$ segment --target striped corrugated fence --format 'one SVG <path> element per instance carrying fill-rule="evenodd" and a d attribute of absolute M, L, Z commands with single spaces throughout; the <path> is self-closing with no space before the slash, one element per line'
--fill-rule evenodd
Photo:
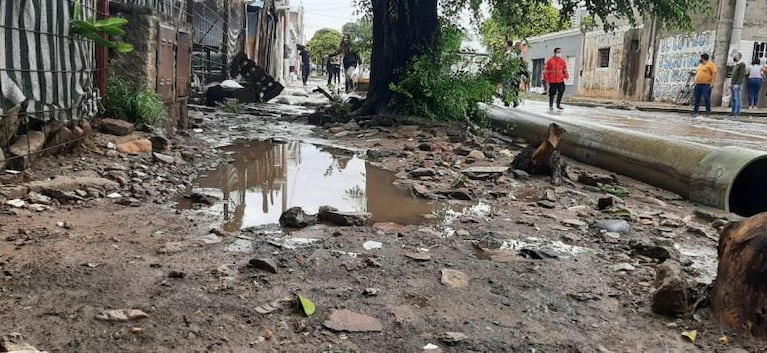
<path fill-rule="evenodd" d="M 98 111 L 99 95 L 93 84 L 95 66 L 93 42 L 82 38 L 70 32 L 70 24 L 73 2 L 69 0 L 0 0 L 0 33 L 4 47 L 0 52 L 0 119 L 11 109 L 21 105 L 21 114 L 30 116 L 43 121 L 55 120 L 63 122 L 93 117 Z M 87 18 L 95 18 L 95 0 L 81 0 Z"/>

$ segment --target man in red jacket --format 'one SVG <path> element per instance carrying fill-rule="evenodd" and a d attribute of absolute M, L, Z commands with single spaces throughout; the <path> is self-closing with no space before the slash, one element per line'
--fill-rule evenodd
<path fill-rule="evenodd" d="M 547 61 L 544 72 L 544 79 L 547 83 L 549 87 L 549 107 L 552 111 L 554 107 L 554 99 L 556 94 L 557 109 L 563 110 L 561 103 L 565 89 L 565 81 L 569 79 L 566 60 L 562 56 L 561 48 L 556 48 L 554 51 L 554 56 Z"/>

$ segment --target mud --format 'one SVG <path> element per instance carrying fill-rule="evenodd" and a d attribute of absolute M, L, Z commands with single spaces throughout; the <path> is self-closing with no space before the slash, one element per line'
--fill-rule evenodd
<path fill-rule="evenodd" d="M 137 207 L 123 206 L 119 200 L 100 198 L 74 205 L 54 205 L 41 212 L 2 205 L 0 219 L 0 333 L 20 332 L 37 349 L 58 352 L 419 352 L 435 345 L 444 352 L 647 353 L 722 352 L 741 347 L 751 352 L 765 351 L 766 345 L 736 335 L 712 322 L 708 308 L 680 318 L 661 317 L 650 310 L 656 260 L 632 253 L 633 241 L 646 241 L 677 249 L 688 276 L 704 281 L 711 278 L 716 231 L 708 222 L 695 217 L 696 208 L 672 194 L 620 176 L 619 181 L 631 194 L 615 200 L 616 209 L 596 210 L 601 191 L 573 182 L 554 188 L 547 178 L 514 179 L 510 174 L 487 180 L 473 180 L 460 176 L 466 166 L 507 166 L 517 149 L 505 143 L 466 133 L 465 127 L 423 122 L 406 126 L 383 127 L 337 126 L 311 130 L 292 114 L 278 116 L 280 105 L 267 105 L 240 113 L 196 112 L 195 132 L 178 140 L 176 153 L 199 155 L 190 166 L 170 169 L 152 178 L 189 180 L 187 187 L 216 194 L 227 200 L 208 208 L 178 209 L 174 198 L 147 198 Z M 371 227 L 334 227 L 320 225 L 286 233 L 270 220 L 284 207 L 302 204 L 309 209 L 327 203 L 371 211 L 380 222 Z M 155 169 L 161 164 L 143 157 L 99 154 L 75 155 L 53 158 L 25 175 L 33 179 L 69 173 L 71 169 L 102 169 L 115 161 Z M 335 332 L 322 325 L 339 308 L 380 320 L 383 331 L 361 333 Z M 95 320 L 101 310 L 138 309 L 149 317 L 125 323 Z M 630 233 L 610 234 L 590 226 L 596 219 L 630 219 Z M 440 282 L 444 268 L 464 272 L 469 286 L 453 289 Z M 317 306 L 310 318 L 288 302 L 299 292 Z M 267 259 L 276 265 L 277 274 L 249 266 L 250 259 Z M 450 199 L 436 192 L 464 188 L 472 201 Z M 409 190 L 418 183 L 433 193 L 429 199 L 414 200 Z M 481 150 L 488 157 L 478 161 L 453 152 L 460 148 Z M 434 177 L 412 178 L 408 172 L 423 167 L 435 169 Z M 444 343 L 445 332 L 459 332 L 468 336 L 459 342 Z M 608 173 L 573 162 L 572 172 Z M 681 338 L 682 331 L 698 330 L 695 344 Z M 378 241 L 382 247 L 365 251 L 365 242 Z M 553 199 L 551 209 L 537 205 L 541 199 Z M 335 151 L 321 146 L 348 147 L 352 152 Z M 270 304 L 277 306 L 270 313 L 260 313 Z M 725 346 L 719 339 L 725 334 L 731 343 Z M 445 209 L 424 219 L 435 207 Z M 428 143 L 429 151 L 414 147 Z"/>

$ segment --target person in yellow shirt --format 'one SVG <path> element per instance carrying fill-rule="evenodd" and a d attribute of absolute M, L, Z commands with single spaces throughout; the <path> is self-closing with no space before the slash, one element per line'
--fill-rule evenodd
<path fill-rule="evenodd" d="M 711 95 L 712 87 L 715 81 L 717 72 L 717 66 L 710 59 L 709 54 L 703 53 L 700 58 L 700 62 L 695 79 L 694 102 L 694 116 L 698 117 L 701 100 L 702 98 L 705 102 L 706 106 L 706 112 L 707 118 L 711 113 Z"/>

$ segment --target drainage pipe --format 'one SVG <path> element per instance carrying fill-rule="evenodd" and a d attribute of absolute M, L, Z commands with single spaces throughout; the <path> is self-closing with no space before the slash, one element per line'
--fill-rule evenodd
<path fill-rule="evenodd" d="M 546 138 L 549 123 L 556 122 L 567 131 L 560 142 L 559 149 L 562 154 L 582 162 L 609 170 L 676 193 L 696 203 L 720 209 L 746 217 L 767 211 L 767 152 L 737 147 L 715 147 L 642 133 L 620 128 L 582 122 L 571 124 L 565 119 L 552 119 L 548 116 L 514 109 L 504 109 L 494 106 L 485 106 L 493 125 L 503 133 L 533 141 Z"/>

